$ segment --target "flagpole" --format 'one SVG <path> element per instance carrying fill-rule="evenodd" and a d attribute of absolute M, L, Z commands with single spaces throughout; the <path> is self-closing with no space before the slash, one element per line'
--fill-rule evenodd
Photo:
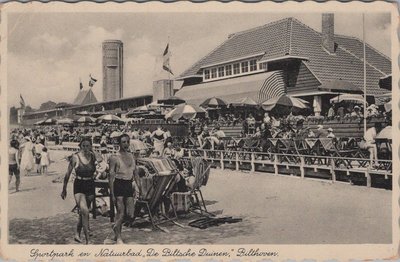
<path fill-rule="evenodd" d="M 170 76 L 171 74 L 168 70 L 168 75 L 169 85 L 170 83 Z M 170 36 L 168 36 L 168 45 L 169 47 L 170 40 Z M 170 59 L 170 54 L 169 57 Z M 168 52 L 170 52 L 169 50 Z"/>
<path fill-rule="evenodd" d="M 363 45 L 364 69 L 364 120 L 364 135 L 366 134 L 367 126 L 366 115 L 367 111 L 366 107 L 367 105 L 366 98 L 367 94 L 366 85 L 366 53 L 365 34 L 365 15 L 363 12 L 362 18 L 363 24 L 362 22 L 363 30 Z"/>

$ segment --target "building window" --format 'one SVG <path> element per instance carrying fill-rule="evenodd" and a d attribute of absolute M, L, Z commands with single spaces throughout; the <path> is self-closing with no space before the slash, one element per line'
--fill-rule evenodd
<path fill-rule="evenodd" d="M 260 63 L 259 65 L 259 69 L 262 70 L 267 70 L 267 63 Z"/>
<path fill-rule="evenodd" d="M 218 70 L 218 77 L 224 77 L 224 67 L 222 66 L 223 67 L 219 67 Z"/>
<path fill-rule="evenodd" d="M 232 65 L 228 65 L 225 67 L 226 71 L 226 76 L 228 76 L 232 75 Z"/>
<path fill-rule="evenodd" d="M 256 71 L 257 69 L 257 65 L 256 60 L 250 60 L 250 71 Z"/>
<path fill-rule="evenodd" d="M 212 68 L 211 71 L 211 78 L 216 78 L 217 76 L 217 69 L 216 68 Z"/>
<path fill-rule="evenodd" d="M 233 66 L 233 74 L 239 74 L 240 72 L 240 64 L 239 63 L 235 63 Z"/>
<path fill-rule="evenodd" d="M 242 71 L 241 69 L 242 73 L 244 73 L 248 72 L 248 61 L 244 61 L 246 62 L 242 62 L 241 65 Z"/>
<path fill-rule="evenodd" d="M 207 68 L 205 71 L 204 69 L 204 77 L 206 80 L 210 79 L 210 72 Z"/>

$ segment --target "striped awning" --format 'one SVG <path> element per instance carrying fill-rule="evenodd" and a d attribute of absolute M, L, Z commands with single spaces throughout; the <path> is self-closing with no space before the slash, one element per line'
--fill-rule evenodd
<path fill-rule="evenodd" d="M 262 73 L 210 82 L 201 83 L 196 85 L 186 86 L 179 90 L 175 95 L 185 100 L 189 103 L 198 105 L 206 99 L 213 96 L 218 97 L 230 103 L 247 96 L 257 102 L 262 102 L 268 98 L 281 95 L 285 93 L 285 86 L 281 71 L 272 71 L 270 72 Z"/>
<path fill-rule="evenodd" d="M 271 98 L 275 97 L 279 97 L 285 94 L 285 83 L 283 78 L 282 71 L 275 71 L 272 75 L 265 79 L 264 83 L 260 89 L 258 96 L 258 101 L 259 103 Z"/>

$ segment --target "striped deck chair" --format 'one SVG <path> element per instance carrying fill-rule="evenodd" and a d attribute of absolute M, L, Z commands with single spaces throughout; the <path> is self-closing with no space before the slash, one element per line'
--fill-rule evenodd
<path fill-rule="evenodd" d="M 174 185 L 174 179 L 176 174 L 171 163 L 166 159 L 158 158 L 160 159 L 152 158 L 154 159 L 144 158 L 142 159 L 138 159 L 138 165 L 141 175 L 136 174 L 134 178 L 138 191 L 138 198 L 136 202 L 136 210 L 135 216 L 140 216 L 140 211 L 144 211 L 144 215 L 148 215 L 154 228 L 158 228 L 162 230 L 158 225 L 167 221 L 170 221 L 176 224 L 174 220 L 177 216 L 175 210 L 172 208 L 173 217 L 170 217 L 163 213 L 162 206 L 165 200 L 170 200 L 168 195 Z M 160 215 L 164 220 L 157 219 Z M 172 203 L 168 204 L 173 208 Z"/>
<path fill-rule="evenodd" d="M 192 209 L 198 209 L 202 215 L 204 213 L 211 214 L 207 210 L 204 200 L 203 195 L 200 188 L 206 185 L 208 181 L 210 170 L 211 165 L 205 160 L 201 157 L 195 157 L 191 159 L 192 168 L 195 179 L 190 191 L 189 191 L 193 201 L 192 205 Z"/>

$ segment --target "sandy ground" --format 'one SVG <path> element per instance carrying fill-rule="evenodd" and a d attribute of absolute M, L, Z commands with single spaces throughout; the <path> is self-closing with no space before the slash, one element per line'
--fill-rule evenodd
<path fill-rule="evenodd" d="M 145 244 L 319 244 L 391 243 L 391 191 L 380 189 L 362 187 L 339 183 L 333 184 L 329 182 L 273 175 L 264 173 L 250 173 L 213 169 L 207 186 L 202 189 L 209 210 L 217 214 L 243 218 L 242 222 L 211 227 L 203 230 L 188 226 L 189 221 L 199 217 L 193 214 L 178 220 L 186 227 L 182 228 L 170 223 L 161 225 L 171 233 L 165 233 L 158 230 L 150 230 L 151 226 L 143 225 L 139 227 L 122 229 L 125 242 Z M 73 243 L 73 228 L 77 220 L 77 214 L 70 211 L 75 205 L 72 193 L 72 183 L 70 183 L 67 200 L 60 199 L 62 184 L 51 181 L 64 173 L 68 162 L 58 161 L 50 166 L 48 175 L 22 177 L 21 191 L 16 193 L 12 182 L 9 192 L 9 243 L 34 244 L 64 244 Z M 110 220 L 104 216 L 90 222 L 94 235 L 92 239 L 94 244 L 103 244 L 110 231 Z M 51 151 L 52 159 L 59 159 L 70 153 L 59 151 Z"/>

